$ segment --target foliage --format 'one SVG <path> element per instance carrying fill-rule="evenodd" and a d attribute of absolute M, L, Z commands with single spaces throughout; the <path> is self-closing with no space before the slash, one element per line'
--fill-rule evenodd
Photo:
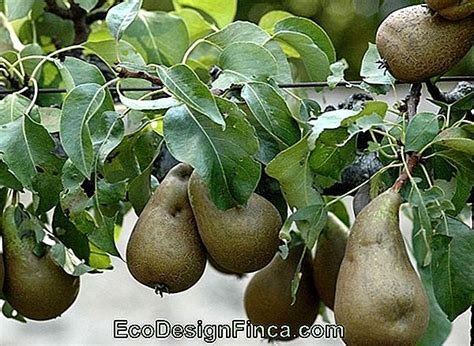
<path fill-rule="evenodd" d="M 332 89 L 339 83 L 376 96 L 394 88 L 394 79 L 380 67 L 378 51 L 370 44 L 359 71 L 365 82 L 358 86 L 345 82 L 346 60 L 337 60 L 333 43 L 324 30 L 314 22 L 283 12 L 273 12 L 266 15 L 259 25 L 234 20 L 237 4 L 235 0 L 216 5 L 211 1 L 175 0 L 173 12 L 141 10 L 142 1 L 132 0 L 115 5 L 110 1 L 78 1 L 69 9 L 61 2 L 32 0 L 27 2 L 5 1 L 0 30 L 0 59 L 3 86 L 9 90 L 16 90 L 0 101 L 0 195 L 32 192 L 34 201 L 27 207 L 30 224 L 40 225 L 56 242 L 54 257 L 68 272 L 78 275 L 93 271 L 112 269 L 110 256 L 120 256 L 115 245 L 124 215 L 132 209 L 140 213 L 157 184 L 152 168 L 164 143 L 175 158 L 193 166 L 208 184 L 213 202 L 222 210 L 245 204 L 264 173 L 276 180 L 291 212 L 281 238 L 303 240 L 310 249 L 315 246 L 330 209 L 346 221 L 347 213 L 340 203 L 341 199 L 357 190 L 357 186 L 333 196 L 326 191 L 342 180 L 343 172 L 363 153 L 377 153 L 385 167 L 364 180 L 376 193 L 381 186 L 392 186 L 406 164 L 405 154 L 415 152 L 421 157 L 418 167 L 409 174 L 409 183 L 400 191 L 413 212 L 415 256 L 432 304 L 431 324 L 425 339 L 427 343 L 441 343 L 449 331 L 449 323 L 471 305 L 474 291 L 474 239 L 463 214 L 474 181 L 473 124 L 465 118 L 472 105 L 472 93 L 449 104 L 438 100 L 439 113 L 421 112 L 410 118 L 402 104 L 396 109 L 381 101 L 371 101 L 341 109 L 326 109 L 300 92 L 282 88 L 281 84 L 300 81 L 327 82 Z M 89 25 L 83 42 L 84 28 L 72 27 L 75 17 L 66 15 L 74 8 Z M 65 88 L 65 93 L 39 93 L 40 88 Z M 6 304 L 3 310 L 7 318 L 13 315 Z M 65 27 L 51 32 L 47 26 Z"/>

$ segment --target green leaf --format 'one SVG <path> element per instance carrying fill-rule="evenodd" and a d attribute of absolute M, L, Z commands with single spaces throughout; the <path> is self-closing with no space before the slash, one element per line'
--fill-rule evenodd
<path fill-rule="evenodd" d="M 164 131 L 167 147 L 175 158 L 180 161 L 185 162 L 193 166 L 209 186 L 211 198 L 217 207 L 221 209 L 227 209 L 239 205 L 245 205 L 248 199 L 258 183 L 260 176 L 260 165 L 252 158 L 258 149 L 258 143 L 253 129 L 245 119 L 245 115 L 234 103 L 219 98 L 218 103 L 220 110 L 227 115 L 225 131 L 203 115 L 184 106 L 172 108 L 166 114 L 164 121 Z"/>
<path fill-rule="evenodd" d="M 439 144 L 469 155 L 474 155 L 474 145 L 473 134 L 462 127 L 456 127 L 454 128 L 449 128 L 440 133 L 434 140 L 435 144 Z"/>
<path fill-rule="evenodd" d="M 188 8 L 184 8 L 178 10 L 172 13 L 182 18 L 184 21 L 188 30 L 190 42 L 194 42 L 198 39 L 203 37 L 211 32 L 212 32 L 212 26 L 198 11 Z"/>
<path fill-rule="evenodd" d="M 311 20 L 306 18 L 298 17 L 290 17 L 282 20 L 275 24 L 275 33 L 278 33 L 284 31 L 294 32 L 306 35 L 313 41 L 313 43 L 323 51 L 327 57 L 330 63 L 334 63 L 336 60 L 336 54 L 334 46 L 331 40 L 325 31 L 321 27 Z"/>
<path fill-rule="evenodd" d="M 318 239 L 320 234 L 324 227 L 327 221 L 327 210 L 324 201 L 320 203 L 303 208 L 299 209 L 296 213 L 291 216 L 291 220 L 295 221 L 297 225 L 301 232 L 302 237 L 305 241 L 307 248 L 311 250 L 315 245 Z"/>
<path fill-rule="evenodd" d="M 293 17 L 294 15 L 288 12 L 280 10 L 274 10 L 269 12 L 268 12 L 260 18 L 258 25 L 264 30 L 270 34 L 274 34 L 274 28 L 275 24 L 281 20 L 289 17 Z"/>
<path fill-rule="evenodd" d="M 152 177 L 151 174 L 153 167 L 152 163 L 144 172 L 129 182 L 127 189 L 128 198 L 134 209 L 137 215 L 140 215 L 150 198 L 152 194 L 152 185 L 151 181 Z"/>
<path fill-rule="evenodd" d="M 126 30 L 130 26 L 137 16 L 139 12 L 142 5 L 142 0 L 129 0 L 113 7 L 107 12 L 106 20 L 108 27 L 116 41 L 119 41 Z"/>
<path fill-rule="evenodd" d="M 242 98 L 246 101 L 251 111 L 250 121 L 257 129 L 257 134 L 261 144 L 258 158 L 266 164 L 281 151 L 296 143 L 300 138 L 300 131 L 297 123 L 293 117 L 287 103 L 274 87 L 268 84 L 259 82 L 246 83 L 241 93 Z"/>
<path fill-rule="evenodd" d="M 284 42 L 292 47 L 298 52 L 303 63 L 310 81 L 326 81 L 330 73 L 330 63 L 326 54 L 322 49 L 318 47 L 310 37 L 302 33 L 290 31 L 279 31 L 274 36 L 275 38 Z M 289 18 L 284 20 L 289 20 L 293 18 Z"/>
<path fill-rule="evenodd" d="M 14 121 L 19 118 L 23 116 L 23 115 L 27 109 L 31 102 L 28 98 L 16 93 L 8 95 L 0 101 L 0 125 L 2 125 Z"/>
<path fill-rule="evenodd" d="M 327 79 L 328 85 L 330 89 L 333 89 L 337 87 L 339 83 L 345 82 L 346 83 L 344 76 L 344 71 L 348 69 L 350 67 L 345 59 L 342 59 L 338 61 L 331 64 L 330 67 L 331 74 Z"/>
<path fill-rule="evenodd" d="M 13 308 L 7 301 L 4 301 L 4 303 L 2 307 L 2 312 L 5 317 L 9 319 L 13 319 L 23 323 L 26 323 L 26 319 L 20 314 L 15 310 Z"/>
<path fill-rule="evenodd" d="M 33 190 L 34 180 L 39 172 L 44 172 L 59 176 L 62 164 L 62 161 L 57 157 L 53 153 L 55 145 L 53 140 L 50 136 L 45 128 L 31 119 L 28 115 L 26 115 L 0 127 L 0 153 L 3 154 L 3 160 L 8 166 L 10 170 L 21 183 L 26 188 Z"/>
<path fill-rule="evenodd" d="M 188 30 L 185 23 L 182 18 L 165 12 L 151 12 L 142 10 L 124 34 L 124 40 L 133 45 L 144 58 L 147 63 L 162 64 L 169 66 L 180 63 L 189 45 Z"/>
<path fill-rule="evenodd" d="M 310 152 L 308 140 L 308 136 L 306 136 L 294 145 L 278 154 L 266 167 L 266 171 L 268 175 L 278 180 L 280 184 L 288 204 L 292 207 L 300 209 L 314 205 L 320 205 L 322 201 L 321 195 L 314 186 L 314 173 L 310 170 L 309 160 Z"/>
<path fill-rule="evenodd" d="M 219 67 L 223 70 L 218 79 L 213 83 L 213 87 L 221 89 L 228 89 L 231 85 L 250 81 L 265 81 L 272 76 L 276 76 L 278 72 L 278 68 L 275 57 L 265 48 L 255 43 L 249 42 L 237 42 L 229 45 L 223 50 L 219 58 Z"/>
<path fill-rule="evenodd" d="M 408 151 L 412 151 L 416 152 L 421 150 L 435 138 L 439 131 L 438 116 L 433 113 L 424 112 L 417 114 L 411 120 L 407 128 L 405 150 Z"/>
<path fill-rule="evenodd" d="M 217 24 L 221 28 L 228 24 L 232 22 L 237 12 L 237 0 L 173 0 L 173 4 L 175 9 L 179 10 L 183 8 L 190 8 L 195 9 L 211 17 Z"/>
<path fill-rule="evenodd" d="M 79 170 L 85 177 L 90 177 L 92 169 L 93 157 L 93 152 L 91 134 L 88 123 L 91 118 L 99 109 L 104 101 L 105 93 L 103 89 L 97 84 L 82 84 L 71 90 L 67 95 L 64 101 L 60 125 L 60 135 L 63 146 L 70 159 Z"/>
<path fill-rule="evenodd" d="M 107 40 L 103 41 L 91 42 L 86 42 L 83 46 L 87 49 L 86 52 L 95 54 L 106 63 L 111 70 L 115 65 L 117 61 L 117 51 L 121 63 L 133 63 L 140 66 L 145 66 L 145 62 L 143 58 L 134 47 L 129 43 L 123 40 L 117 43 L 116 41 L 112 40 Z"/>
<path fill-rule="evenodd" d="M 18 180 L 14 175 L 13 173 L 9 171 L 8 167 L 4 162 L 0 161 L 0 187 L 4 187 L 13 189 L 16 191 L 21 191 L 23 188 L 22 184 Z"/>
<path fill-rule="evenodd" d="M 88 12 L 92 10 L 98 4 L 98 0 L 75 0 L 73 1 L 86 11 Z"/>
<path fill-rule="evenodd" d="M 468 179 L 469 183 L 474 184 L 474 175 L 471 173 L 474 172 L 474 160 L 472 156 L 469 156 L 464 153 L 460 152 L 451 149 L 449 150 L 445 150 L 437 152 L 436 151 L 436 155 L 444 159 L 457 169 L 458 172 L 464 175 Z"/>
<path fill-rule="evenodd" d="M 449 216 L 446 222 L 440 222 L 437 228 L 438 234 L 434 235 L 432 247 L 433 255 L 431 265 L 433 280 L 434 293 L 440 306 L 452 321 L 471 306 L 474 292 L 474 268 L 471 263 L 474 263 L 474 236 L 471 228 L 462 222 Z"/>
<path fill-rule="evenodd" d="M 395 82 L 395 80 L 386 69 L 381 66 L 381 62 L 382 60 L 380 55 L 375 44 L 369 43 L 369 46 L 363 58 L 360 74 L 365 82 L 369 84 L 382 85 L 393 85 Z"/>
<path fill-rule="evenodd" d="M 4 0 L 5 11 L 9 21 L 12 21 L 26 17 L 31 10 L 33 6 L 35 0 L 24 0 L 20 1 L 16 0 Z"/>
<path fill-rule="evenodd" d="M 81 262 L 81 260 L 75 256 L 75 254 L 66 248 L 63 244 L 57 243 L 51 247 L 50 252 L 51 256 L 55 263 L 64 269 L 64 271 L 71 275 L 78 276 L 82 275 L 86 273 L 94 270 L 94 269 Z"/>
<path fill-rule="evenodd" d="M 87 235 L 90 241 L 100 249 L 114 256 L 121 258 L 121 256 L 116 246 L 115 241 L 115 218 L 103 217 L 102 223 L 92 232 Z"/>
<path fill-rule="evenodd" d="M 218 108 L 215 100 L 209 89 L 189 67 L 183 64 L 179 64 L 169 68 L 158 66 L 157 71 L 160 78 L 166 87 L 177 99 L 199 112 L 205 115 L 214 122 L 223 126 L 225 125 L 225 121 Z"/>
<path fill-rule="evenodd" d="M 131 109 L 136 110 L 162 110 L 181 105 L 182 103 L 173 97 L 168 97 L 150 100 L 137 100 L 129 98 L 119 92 L 120 102 L 125 106 Z"/>
<path fill-rule="evenodd" d="M 95 133 L 92 139 L 94 148 L 96 153 L 96 159 L 99 164 L 103 165 L 107 157 L 122 141 L 124 136 L 124 123 L 119 113 L 115 112 L 104 112 L 101 116 L 102 120 L 103 120 L 100 128 Z"/>
<path fill-rule="evenodd" d="M 44 55 L 44 52 L 42 48 L 37 44 L 29 44 L 24 47 L 20 53 L 21 58 L 33 56 L 40 56 Z M 31 76 L 32 72 L 35 70 L 36 66 L 40 63 L 41 59 L 30 59 L 28 60 L 24 60 L 22 63 L 24 71 L 26 75 Z M 41 70 L 40 71 L 36 76 L 38 78 L 41 74 Z"/>

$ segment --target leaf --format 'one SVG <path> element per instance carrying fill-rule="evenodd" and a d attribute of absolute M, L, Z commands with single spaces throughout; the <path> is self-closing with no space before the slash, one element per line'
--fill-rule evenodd
<path fill-rule="evenodd" d="M 173 4 L 175 9 L 179 10 L 183 8 L 192 8 L 204 13 L 212 18 L 217 24 L 221 28 L 228 24 L 232 22 L 237 12 L 237 0 L 173 0 Z"/>
<path fill-rule="evenodd" d="M 94 269 L 82 263 L 80 259 L 76 257 L 74 253 L 70 250 L 66 248 L 63 244 L 57 243 L 51 247 L 50 252 L 52 258 L 56 264 L 63 268 L 65 272 L 71 275 L 75 276 L 79 276 L 94 270 Z"/>
<path fill-rule="evenodd" d="M 431 142 L 436 136 L 439 130 L 438 118 L 437 114 L 425 112 L 416 114 L 410 122 L 407 128 L 405 150 L 409 152 L 410 151 L 418 152 Z"/>
<path fill-rule="evenodd" d="M 115 233 L 115 218 L 103 217 L 102 223 L 92 232 L 87 235 L 90 241 L 100 249 L 114 256 L 121 258 L 121 256 L 116 246 L 114 237 Z"/>
<path fill-rule="evenodd" d="M 103 165 L 107 157 L 121 142 L 124 136 L 124 124 L 120 114 L 116 112 L 104 112 L 101 116 L 103 120 L 101 126 L 92 139 L 93 141 L 94 152 L 96 152 L 96 159 L 99 164 Z"/>
<path fill-rule="evenodd" d="M 152 177 L 151 174 L 153 167 L 152 163 L 144 172 L 129 182 L 127 190 L 128 198 L 134 209 L 137 215 L 140 215 L 150 198 L 152 194 L 152 186 L 151 181 Z"/>
<path fill-rule="evenodd" d="M 382 59 L 379 53 L 375 44 L 369 43 L 369 46 L 363 58 L 360 74 L 365 82 L 369 84 L 382 85 L 393 85 L 395 82 L 395 80 L 385 68 L 381 67 L 381 63 Z"/>
<path fill-rule="evenodd" d="M 106 17 L 106 21 L 110 31 L 111 31 L 112 35 L 116 41 L 119 41 L 126 30 L 130 26 L 137 16 L 139 12 L 142 5 L 142 0 L 129 0 L 113 7 L 109 10 Z"/>
<path fill-rule="evenodd" d="M 303 238 L 305 241 L 307 248 L 311 250 L 315 245 L 318 239 L 320 234 L 324 227 L 327 221 L 327 210 L 324 202 L 320 202 L 320 203 L 312 205 L 299 209 L 296 213 L 291 216 L 291 219 L 296 222 Z"/>
<path fill-rule="evenodd" d="M 309 36 L 301 33 L 289 31 L 279 31 L 274 36 L 274 38 L 282 41 L 289 45 L 298 52 L 303 63 L 310 81 L 325 81 L 330 74 L 330 63 L 327 56 L 313 41 Z M 293 18 L 288 18 L 288 20 Z"/>
<path fill-rule="evenodd" d="M 13 319 L 23 323 L 26 323 L 26 319 L 20 314 L 15 310 L 13 308 L 7 301 L 4 301 L 2 308 L 2 312 L 5 317 L 9 319 Z"/>
<path fill-rule="evenodd" d="M 474 182 L 474 176 L 472 173 L 474 170 L 474 161 L 473 157 L 468 156 L 461 152 L 456 151 L 451 149 L 452 150 L 445 150 L 437 152 L 436 153 L 437 156 L 441 157 L 447 161 L 456 168 L 458 172 L 463 174 L 464 176 L 468 178 L 468 180 L 472 185 Z"/>
<path fill-rule="evenodd" d="M 432 247 L 433 255 L 431 265 L 434 292 L 440 306 L 452 321 L 471 306 L 474 289 L 474 267 L 470 264 L 474 263 L 474 235 L 471 228 L 462 222 L 451 217 L 447 217 L 447 222 L 440 222 L 437 228 L 438 234 L 433 235 L 433 242 Z"/>
<path fill-rule="evenodd" d="M 193 9 L 188 8 L 184 8 L 178 10 L 172 13 L 182 18 L 184 21 L 188 30 L 190 42 L 193 42 L 202 37 L 212 32 L 212 25 L 197 11 Z"/>
<path fill-rule="evenodd" d="M 294 15 L 288 12 L 280 10 L 274 10 L 269 12 L 268 12 L 261 17 L 258 24 L 261 28 L 270 34 L 274 34 L 274 28 L 275 24 L 281 20 L 289 17 L 293 17 Z"/>
<path fill-rule="evenodd" d="M 158 66 L 157 69 L 158 74 L 163 83 L 170 92 L 180 101 L 199 112 L 205 115 L 214 122 L 225 127 L 225 121 L 218 108 L 215 100 L 209 89 L 189 67 L 182 64 L 178 64 L 169 69 L 164 67 Z"/>
<path fill-rule="evenodd" d="M 213 87 L 221 89 L 228 89 L 231 85 L 250 81 L 266 81 L 269 77 L 278 75 L 278 67 L 274 56 L 265 48 L 255 43 L 249 42 L 237 42 L 229 45 L 223 50 L 219 58 L 219 67 L 223 70 L 218 79 L 213 83 Z"/>
<path fill-rule="evenodd" d="M 178 160 L 189 164 L 194 167 L 199 175 L 205 180 L 209 187 L 211 198 L 217 207 L 221 209 L 227 209 L 239 205 L 245 205 L 248 199 L 258 183 L 260 176 L 260 165 L 252 158 L 258 149 L 258 143 L 253 129 L 246 120 L 244 114 L 234 103 L 218 98 L 218 104 L 221 111 L 226 114 L 226 127 L 224 131 L 216 124 L 203 115 L 184 106 L 172 108 L 166 114 L 164 121 L 164 133 L 167 146 L 173 156 Z"/>
<path fill-rule="evenodd" d="M 0 127 L 0 154 L 3 154 L 3 160 L 8 166 L 10 170 L 21 183 L 26 188 L 33 190 L 33 184 L 38 172 L 45 172 L 50 174 L 59 176 L 62 164 L 61 160 L 53 154 L 55 145 L 53 140 L 50 136 L 45 128 L 31 119 L 28 115 L 26 115 Z"/>
<path fill-rule="evenodd" d="M 310 119 L 314 119 L 318 117 L 321 113 L 321 107 L 319 103 L 314 100 L 310 99 L 304 99 L 301 101 L 300 110 L 300 116 L 302 120 L 306 122 L 310 120 Z"/>
<path fill-rule="evenodd" d="M 117 61 L 117 50 L 121 63 L 133 63 L 141 66 L 145 66 L 145 62 L 143 58 L 133 46 L 129 43 L 125 41 L 117 42 L 113 40 L 106 40 L 104 41 L 91 42 L 87 42 L 83 45 L 86 49 L 86 52 L 92 53 L 96 55 L 106 63 L 111 70 L 115 65 Z"/>
<path fill-rule="evenodd" d="M 328 59 L 330 64 L 336 62 L 336 54 L 334 46 L 331 40 L 325 31 L 321 27 L 311 20 L 306 18 L 298 17 L 290 17 L 282 20 L 275 24 L 275 34 L 284 31 L 289 31 L 298 33 L 303 34 L 310 38 L 316 46 L 324 52 Z"/>
<path fill-rule="evenodd" d="M 436 143 L 450 148 L 470 155 L 474 155 L 474 145 L 473 134 L 466 130 L 462 127 L 455 127 L 453 128 L 449 128 L 440 133 L 434 140 L 435 144 Z"/>
<path fill-rule="evenodd" d="M 244 85 L 241 94 L 242 98 L 246 101 L 251 111 L 250 122 L 256 127 L 258 136 L 261 144 L 258 156 L 262 162 L 267 163 L 281 151 L 296 143 L 300 138 L 300 131 L 297 123 L 293 117 L 289 108 L 283 97 L 269 84 L 258 82 L 251 82 Z"/>
<path fill-rule="evenodd" d="M 0 187 L 4 187 L 13 189 L 16 191 L 20 191 L 24 190 L 22 184 L 18 180 L 13 173 L 9 171 L 8 167 L 4 162 L 0 161 Z"/>
<path fill-rule="evenodd" d="M 330 89 L 333 89 L 337 87 L 339 83 L 343 83 L 343 82 L 347 83 L 345 80 L 344 75 L 344 71 L 348 69 L 350 67 L 345 59 L 342 59 L 338 61 L 331 64 L 330 67 L 331 74 L 327 79 L 328 85 Z"/>
<path fill-rule="evenodd" d="M 73 163 L 85 177 L 90 177 L 92 169 L 93 157 L 93 152 L 91 135 L 88 123 L 89 119 L 100 109 L 105 97 L 105 91 L 97 84 L 82 84 L 71 90 L 67 95 L 64 101 L 60 125 L 60 137 L 65 151 Z"/>
<path fill-rule="evenodd" d="M 12 21 L 26 17 L 31 10 L 33 6 L 35 0 L 24 0 L 20 1 L 16 0 L 4 0 L 5 12 L 9 21 Z"/>
<path fill-rule="evenodd" d="M 23 116 L 23 115 L 27 109 L 31 102 L 28 98 L 16 93 L 8 95 L 0 101 L 0 125 L 2 125 L 14 121 L 19 118 Z"/>
<path fill-rule="evenodd" d="M 129 98 L 119 92 L 120 102 L 125 106 L 131 109 L 138 110 L 162 110 L 181 105 L 182 103 L 173 97 L 169 97 L 156 99 L 152 100 L 137 100 Z"/>
<path fill-rule="evenodd" d="M 189 45 L 188 30 L 185 23 L 182 18 L 165 12 L 156 11 L 152 12 L 142 10 L 124 34 L 124 40 L 133 45 L 143 57 L 147 63 L 162 64 L 169 66 L 180 63 Z"/>
<path fill-rule="evenodd" d="M 98 0 L 75 0 L 73 1 L 86 11 L 88 12 L 94 9 L 97 4 L 98 4 Z"/>

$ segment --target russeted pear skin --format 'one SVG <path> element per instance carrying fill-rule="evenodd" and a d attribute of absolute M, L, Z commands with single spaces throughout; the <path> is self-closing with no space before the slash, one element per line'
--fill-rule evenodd
<path fill-rule="evenodd" d="M 336 290 L 335 307 L 335 318 L 337 323 L 343 325 L 345 329 L 344 341 L 349 345 L 415 345 L 425 331 L 429 320 L 429 309 L 427 297 L 422 284 L 410 262 L 399 227 L 399 209 L 401 202 L 400 194 L 389 190 L 378 196 L 361 211 L 352 227 L 347 244 L 344 258 L 339 273 Z"/>
<path fill-rule="evenodd" d="M 234 273 L 246 273 L 256 271 L 266 266 L 272 259 L 278 248 L 279 240 L 279 233 L 282 223 L 278 210 L 266 199 L 254 193 L 250 197 L 246 206 L 235 207 L 224 211 L 217 208 L 210 198 L 208 187 L 204 180 L 194 171 L 189 181 L 189 194 L 190 200 L 201 238 L 209 254 L 218 265 Z"/>
<path fill-rule="evenodd" d="M 426 4 L 432 9 L 436 11 L 443 17 L 449 20 L 455 21 L 463 19 L 474 13 L 474 0 L 425 0 Z"/>
<path fill-rule="evenodd" d="M 286 331 L 281 326 L 285 325 L 290 327 L 290 334 L 275 339 L 286 340 L 295 339 L 301 326 L 311 326 L 316 319 L 319 309 L 319 300 L 313 282 L 312 273 L 311 256 L 308 249 L 303 260 L 301 270 L 302 275 L 294 304 L 292 306 L 291 283 L 294 277 L 296 269 L 302 253 L 303 245 L 290 250 L 288 258 L 284 261 L 278 253 L 269 265 L 254 275 L 246 288 L 244 299 L 245 310 L 249 319 L 253 325 L 267 327 L 271 325 L 279 327 L 283 335 Z M 264 335 L 265 338 L 271 338 L 272 335 Z"/>
<path fill-rule="evenodd" d="M 5 210 L 3 218 L 3 251 L 5 275 L 3 289 L 6 299 L 15 310 L 26 318 L 40 321 L 52 319 L 58 317 L 74 303 L 79 291 L 80 281 L 79 277 L 75 277 L 68 274 L 53 261 L 48 248 L 42 257 L 36 256 L 33 252 L 35 245 L 34 235 L 20 235 L 15 222 L 16 207 L 10 206 Z"/>
<path fill-rule="evenodd" d="M 201 278 L 207 262 L 205 249 L 199 237 L 195 221 L 188 198 L 187 188 L 192 169 L 189 165 L 182 163 L 170 170 L 149 201 L 139 217 L 131 234 L 127 247 L 127 263 L 132 276 L 139 282 L 160 292 L 176 293 L 186 290 L 195 284 Z"/>
<path fill-rule="evenodd" d="M 376 39 L 376 44 L 381 56 L 386 62 L 388 69 L 395 78 L 404 82 L 416 83 L 425 81 L 435 76 L 442 75 L 459 62 L 470 49 L 474 36 L 474 16 L 470 16 L 462 20 L 456 21 L 450 21 L 442 17 L 423 5 L 415 5 L 398 10 L 389 15 L 378 28 Z"/>
<path fill-rule="evenodd" d="M 349 231 L 346 225 L 333 214 L 329 213 L 327 222 L 318 239 L 315 256 L 313 262 L 313 273 L 314 283 L 322 302 L 333 311 L 334 307 L 334 303 L 338 273 L 344 256 Z"/>
<path fill-rule="evenodd" d="M 0 253 L 0 292 L 2 291 L 4 282 L 4 262 L 3 255 L 4 254 Z"/>

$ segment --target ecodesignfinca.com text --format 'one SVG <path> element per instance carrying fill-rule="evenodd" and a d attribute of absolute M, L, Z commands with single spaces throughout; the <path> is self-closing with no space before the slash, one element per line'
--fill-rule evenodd
<path fill-rule="evenodd" d="M 158 319 L 151 323 L 139 324 L 130 322 L 124 319 L 114 320 L 113 331 L 114 338 L 119 339 L 149 339 L 153 338 L 160 339 L 174 338 L 175 339 L 198 339 L 203 340 L 208 343 L 212 343 L 219 339 L 236 339 L 240 338 L 257 339 L 264 337 L 270 339 L 285 339 L 293 337 L 323 339 L 338 339 L 344 337 L 344 330 L 343 326 L 334 324 L 326 324 L 324 325 L 316 324 L 309 326 L 304 325 L 297 329 L 292 331 L 290 327 L 286 325 L 278 326 L 253 326 L 249 320 L 234 320 L 227 324 L 204 324 L 201 319 L 192 324 L 173 324 L 165 319 Z M 296 332 L 296 336 L 291 334 Z"/>

